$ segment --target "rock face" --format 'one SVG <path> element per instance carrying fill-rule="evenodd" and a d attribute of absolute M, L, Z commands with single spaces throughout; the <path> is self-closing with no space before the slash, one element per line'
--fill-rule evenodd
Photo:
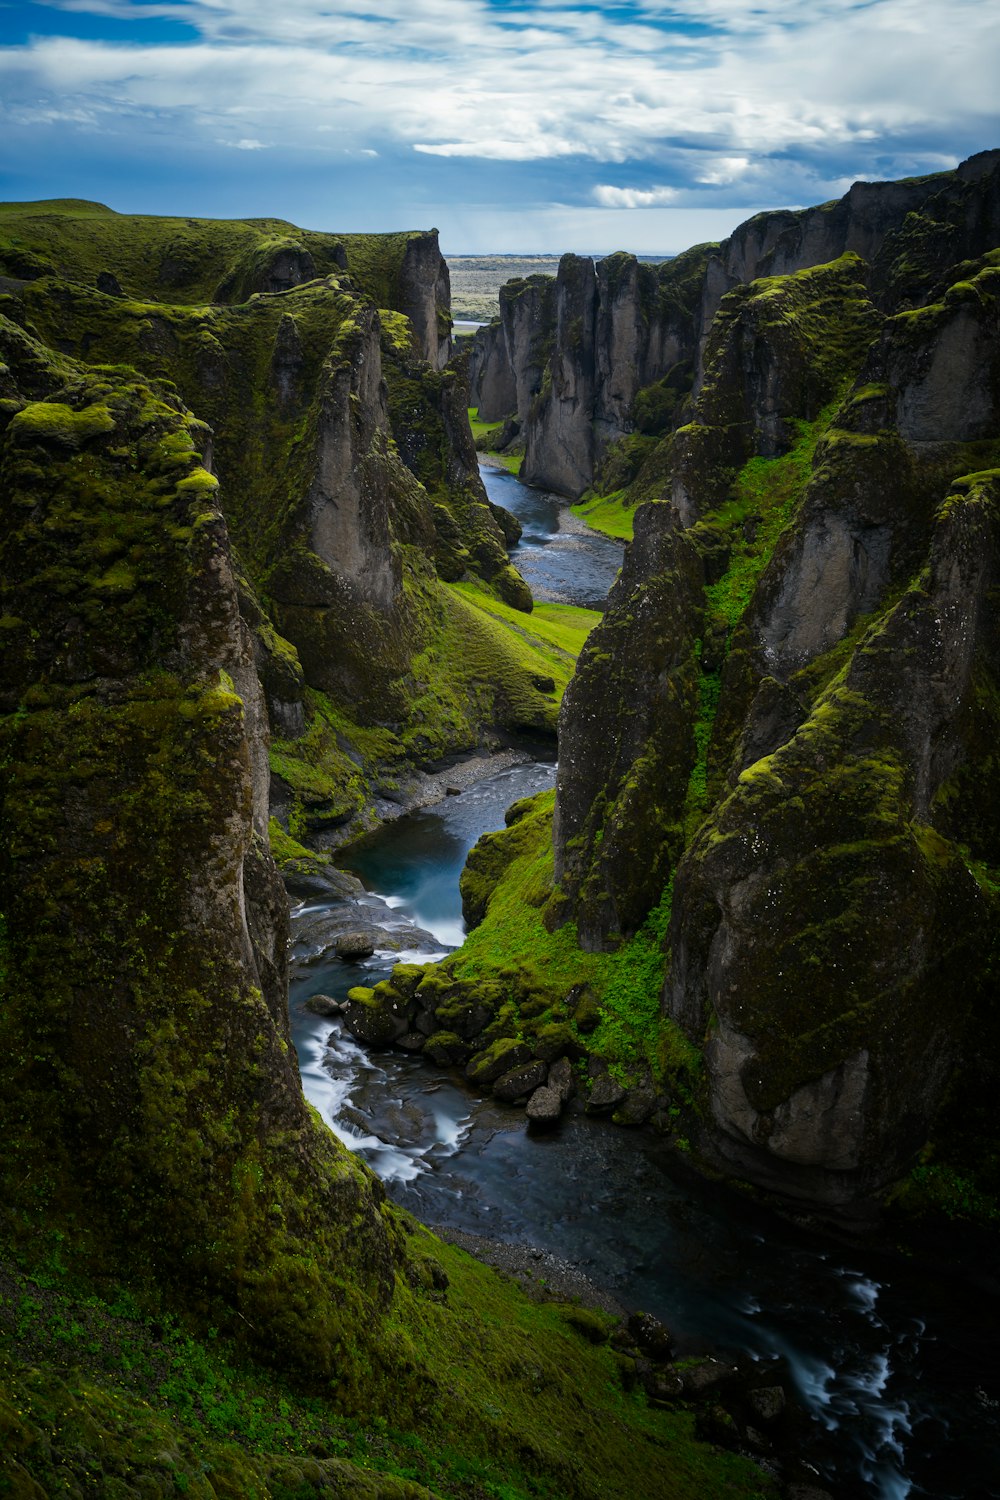
<path fill-rule="evenodd" d="M 442 369 L 449 359 L 451 351 L 450 280 L 447 263 L 441 254 L 436 229 L 426 233 L 409 235 L 399 272 L 398 301 L 393 303 L 410 319 L 421 353 L 434 369 Z"/>
<path fill-rule="evenodd" d="M 505 518 L 490 507 L 479 474 L 466 413 L 468 402 L 461 372 L 440 367 L 448 351 L 447 272 L 433 232 L 376 237 L 278 234 L 254 224 L 175 226 L 108 215 L 115 234 L 94 218 L 94 277 L 85 262 L 65 266 L 66 281 L 41 274 L 15 282 L 7 305 L 11 318 L 84 364 L 131 364 L 152 380 L 169 380 L 201 420 L 236 556 L 242 616 L 252 634 L 275 751 L 274 813 L 305 832 L 343 841 L 354 823 L 371 826 L 384 782 L 399 780 L 400 761 L 421 763 L 493 743 L 506 730 L 554 731 L 555 712 L 525 665 L 505 647 L 506 630 L 449 592 L 447 585 L 477 579 L 510 606 L 529 611 L 531 594 L 509 561 Z M 18 235 L 44 246 L 58 230 L 50 216 L 18 216 Z M 443 681 L 452 638 L 470 636 L 464 680 Z M 92 286 L 111 264 L 128 296 L 115 299 Z M 29 268 L 0 226 L 0 267 Z M 143 245 L 160 251 L 155 278 Z M 205 306 L 214 289 L 225 300 Z"/>
<path fill-rule="evenodd" d="M 470 398 L 484 421 L 498 422 L 509 416 L 527 441 L 522 476 L 527 482 L 576 496 L 592 483 L 597 462 L 609 444 L 627 435 L 636 425 L 635 401 L 640 389 L 669 378 L 682 391 L 690 385 L 690 366 L 695 346 L 695 311 L 706 254 L 699 249 L 660 267 L 639 263 L 635 257 L 621 252 L 597 263 L 574 254 L 563 257 L 556 278 L 538 275 L 501 287 L 499 320 L 476 336 L 470 363 Z M 648 404 L 647 419 L 653 429 L 662 430 L 662 408 L 673 409 L 673 395 L 657 389 Z"/>
<path fill-rule="evenodd" d="M 614 948 L 655 908 L 671 912 L 664 950 L 662 1012 L 700 1052 L 702 1073 L 690 1118 L 705 1160 L 784 1195 L 841 1213 L 861 1211 L 901 1179 L 928 1138 L 953 1171 L 978 1170 L 968 1153 L 1000 1077 L 1000 1046 L 989 1000 L 995 959 L 1000 832 L 992 757 L 998 723 L 997 527 L 1000 522 L 1000 154 L 990 153 L 943 177 L 899 185 L 859 185 L 838 205 L 751 221 L 711 260 L 710 277 L 768 276 L 725 292 L 703 345 L 701 387 L 687 423 L 660 444 L 664 503 L 640 509 L 624 570 L 564 703 L 555 831 L 556 887 L 549 920 L 576 922 L 582 947 Z M 918 273 L 908 285 L 899 266 L 907 254 Z"/>
<path fill-rule="evenodd" d="M 641 443 L 630 455 L 624 482 L 617 465 L 602 476 L 610 448 L 631 436 L 656 435 L 683 421 L 683 397 L 704 384 L 707 346 L 724 296 L 758 279 L 789 274 L 830 263 L 849 253 L 865 261 L 868 289 L 877 305 L 887 310 L 925 300 L 946 267 L 984 255 L 1000 241 L 995 194 L 990 188 L 999 153 L 984 151 L 954 172 L 895 183 L 856 183 L 842 199 L 807 210 L 763 213 L 745 222 L 721 245 L 699 247 L 657 267 L 620 252 L 592 267 L 577 256 L 565 256 L 555 279 L 536 276 L 501 289 L 499 321 L 477 335 L 471 359 L 471 392 L 483 420 L 497 423 L 510 416 L 527 441 L 522 477 L 574 497 L 593 485 L 609 490 L 632 478 L 642 458 Z M 649 476 L 656 498 L 662 496 L 658 470 Z"/>
<path fill-rule="evenodd" d="M 305 1104 L 289 1039 L 286 997 L 287 906 L 268 847 L 267 718 L 249 630 L 243 620 L 216 479 L 201 465 L 206 433 L 177 399 L 122 371 L 96 375 L 49 351 L 6 319 L 0 318 L 4 537 L 0 554 L 5 634 L 0 789 L 6 855 L 0 877 L 4 987 L 0 1092 L 5 1151 L 2 1229 L 17 1244 L 60 1230 L 89 1270 L 151 1277 L 183 1298 L 192 1295 L 234 1334 L 242 1327 L 293 1363 L 334 1372 L 345 1316 L 378 1315 L 390 1296 L 396 1249 L 380 1210 L 382 1190 L 316 1125 Z M 347 1270 L 352 1290 L 340 1308 L 326 1296 L 324 1281 Z M 308 1320 L 289 1315 L 290 1297 L 313 1309 Z"/>

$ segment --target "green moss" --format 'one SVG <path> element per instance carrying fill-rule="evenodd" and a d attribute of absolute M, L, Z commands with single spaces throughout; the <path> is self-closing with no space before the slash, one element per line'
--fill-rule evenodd
<path fill-rule="evenodd" d="M 815 422 L 796 422 L 798 437 L 789 451 L 776 459 L 751 458 L 737 474 L 731 498 L 721 507 L 705 516 L 694 536 L 708 540 L 709 531 L 723 536 L 730 549 L 729 564 L 721 578 L 705 590 L 709 610 L 730 630 L 739 623 L 753 596 L 758 581 L 800 503 L 810 477 L 817 445 L 827 435 L 838 403 L 830 403 Z"/>
<path fill-rule="evenodd" d="M 410 1224 L 410 1275 L 398 1288 L 399 1318 L 385 1334 L 396 1361 L 398 1388 L 375 1382 L 365 1411 L 345 1415 L 323 1390 L 296 1385 L 247 1359 L 220 1336 L 196 1337 L 168 1317 L 145 1318 L 125 1290 L 98 1297 L 75 1290 L 57 1272 L 35 1282 L 5 1266 L 0 1282 L 0 1484 L 15 1494 L 58 1493 L 68 1472 L 86 1471 L 88 1484 L 110 1496 L 161 1490 L 229 1500 L 291 1500 L 320 1492 L 350 1500 L 465 1500 L 472 1493 L 494 1499 L 625 1500 L 654 1490 L 666 1500 L 690 1500 L 709 1492 L 723 1500 L 762 1500 L 770 1493 L 757 1468 L 696 1442 L 690 1413 L 655 1411 L 622 1386 L 604 1317 L 570 1305 L 529 1302 L 510 1282 Z"/>
<path fill-rule="evenodd" d="M 8 430 L 13 440 L 22 444 L 32 442 L 57 445 L 74 451 L 89 440 L 114 430 L 115 421 L 108 407 L 102 404 L 94 404 L 77 411 L 61 402 L 34 402 L 24 407 L 13 417 Z"/>
<path fill-rule="evenodd" d="M 670 886 L 637 935 L 613 953 L 597 954 L 579 948 L 575 924 L 569 922 L 550 931 L 549 913 L 554 894 L 551 826 L 554 792 L 535 797 L 511 827 L 484 839 L 471 856 L 462 881 L 483 917 L 457 952 L 432 971 L 475 992 L 484 981 L 496 981 L 502 994 L 518 1004 L 521 1031 L 543 1045 L 552 1040 L 558 1027 L 569 1029 L 578 1047 L 608 1060 L 616 1077 L 631 1083 L 644 1068 L 662 1083 L 697 1069 L 696 1053 L 685 1044 L 679 1030 L 662 1016 L 660 999 L 667 959 L 665 943 L 671 908 Z M 597 1008 L 598 1026 L 582 1025 L 583 1010 L 567 1010 L 568 996 L 583 985 Z M 520 1008 L 529 997 L 542 999 L 542 1007 Z M 483 865 L 480 849 L 494 850 L 496 855 Z"/>

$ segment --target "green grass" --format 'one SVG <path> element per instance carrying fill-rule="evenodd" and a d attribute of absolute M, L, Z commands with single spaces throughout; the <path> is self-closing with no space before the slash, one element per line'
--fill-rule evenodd
<path fill-rule="evenodd" d="M 731 500 L 704 518 L 704 522 L 728 534 L 732 540 L 730 563 L 723 577 L 705 590 L 708 609 L 731 629 L 740 621 L 752 598 L 759 579 L 802 498 L 811 473 L 815 449 L 830 424 L 838 403 L 832 402 L 814 423 L 797 422 L 799 436 L 788 453 L 774 459 L 750 458 L 737 475 Z M 748 536 L 747 523 L 752 523 L 752 539 Z"/>
<path fill-rule="evenodd" d="M 343 275 L 336 256 L 340 246 L 347 252 L 348 272 L 380 307 L 393 307 L 398 299 L 398 278 L 412 232 L 378 235 L 348 234 L 304 230 L 282 219 L 221 220 L 120 214 L 100 204 L 69 199 L 0 204 L 0 264 L 6 255 L 40 254 L 58 274 L 93 284 L 101 270 L 116 274 L 128 296 L 195 307 L 234 299 L 246 274 L 271 250 L 282 245 L 299 245 L 312 256 L 317 277 Z"/>
<path fill-rule="evenodd" d="M 549 932 L 543 910 L 555 890 L 551 831 L 555 792 L 532 799 L 529 812 L 505 832 L 492 836 L 500 845 L 505 840 L 514 854 L 490 895 L 484 920 L 467 935 L 464 945 L 439 967 L 460 982 L 498 981 L 512 1004 L 519 1025 L 529 1033 L 551 1022 L 569 1022 L 587 1050 L 605 1058 L 620 1081 L 629 1082 L 644 1067 L 659 1081 L 677 1072 L 697 1073 L 697 1057 L 674 1024 L 661 1015 L 660 997 L 667 959 L 665 940 L 670 917 L 672 892 L 669 886 L 637 935 L 613 953 L 590 953 L 579 948 L 575 923 L 566 923 Z M 562 1004 L 570 990 L 579 985 L 589 986 L 601 1014 L 596 1029 L 584 1037 Z M 532 997 L 531 1016 L 516 1015 L 526 998 Z"/>
<path fill-rule="evenodd" d="M 553 676 L 560 701 L 584 642 L 601 618 L 600 612 L 580 607 L 553 603 L 536 602 L 531 613 L 527 615 L 506 605 L 476 583 L 458 583 L 449 586 L 452 593 L 509 631 L 516 648 L 523 653 L 523 660 L 527 670 Z"/>
<path fill-rule="evenodd" d="M 591 1343 L 587 1315 L 571 1304 L 531 1302 L 509 1281 L 405 1220 L 411 1275 L 400 1283 L 384 1340 L 398 1361 L 399 1384 L 374 1387 L 366 1411 L 344 1415 L 319 1385 L 310 1390 L 255 1362 L 211 1331 L 199 1338 L 171 1317 L 145 1314 L 127 1288 L 103 1292 L 70 1283 L 57 1252 L 37 1279 L 0 1260 L 0 1494 L 60 1496 L 83 1492 L 115 1497 L 168 1493 L 242 1500 L 302 1500 L 316 1492 L 356 1500 L 572 1500 L 628 1500 L 637 1495 L 687 1500 L 709 1493 L 723 1500 L 752 1500 L 770 1493 L 758 1469 L 694 1441 L 691 1413 L 656 1410 L 623 1385 L 618 1357 L 608 1343 Z"/>
<path fill-rule="evenodd" d="M 482 440 L 483 446 L 479 449 L 492 460 L 515 474 L 519 474 L 523 461 L 523 453 L 512 454 L 498 451 L 489 441 L 491 437 L 498 438 L 501 431 L 501 424 L 483 422 L 478 419 L 478 408 L 472 407 L 467 409 L 474 441 L 478 449 Z"/>
<path fill-rule="evenodd" d="M 629 504 L 626 491 L 622 490 L 605 496 L 596 496 L 581 501 L 571 506 L 572 512 L 583 520 L 593 529 L 613 538 L 628 541 L 632 539 L 634 526 L 635 503 Z"/>

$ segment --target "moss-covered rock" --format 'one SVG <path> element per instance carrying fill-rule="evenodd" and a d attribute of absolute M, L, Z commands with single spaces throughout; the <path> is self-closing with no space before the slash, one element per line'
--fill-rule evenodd
<path fill-rule="evenodd" d="M 3 1126 L 6 1143 L 2 1233 L 29 1253 L 56 1232 L 67 1236 L 79 1265 L 111 1275 L 127 1263 L 136 1278 L 293 1363 L 354 1379 L 342 1352 L 354 1318 L 378 1318 L 388 1303 L 399 1249 L 378 1188 L 315 1122 L 303 1099 L 289 1039 L 285 992 L 286 904 L 267 846 L 266 721 L 213 480 L 200 466 L 199 429 L 177 399 L 127 374 L 90 374 L 53 359 L 47 371 L 58 419 L 9 424 L 1 451 L 4 528 L 0 567 L 8 641 L 1 708 L 3 861 L 0 900 L 4 919 Z M 46 361 L 39 345 L 0 322 L 6 380 L 38 400 Z M 324 1289 L 335 1265 L 342 1274 L 357 1253 L 357 1268 L 334 1298 Z M 357 1250 L 346 1248 L 343 1225 L 354 1220 Z"/>

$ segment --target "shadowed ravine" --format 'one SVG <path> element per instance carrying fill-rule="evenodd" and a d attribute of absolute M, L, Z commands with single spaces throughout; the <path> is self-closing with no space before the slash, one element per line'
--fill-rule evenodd
<path fill-rule="evenodd" d="M 986 1274 L 971 1264 L 936 1276 L 897 1257 L 823 1241 L 733 1194 L 678 1171 L 655 1136 L 572 1113 L 552 1136 L 526 1134 L 523 1114 L 471 1093 L 458 1075 L 397 1052 L 368 1055 L 334 1022 L 311 1015 L 303 1003 L 317 992 L 342 998 L 352 986 L 385 978 L 401 957 L 440 955 L 461 940 L 462 922 L 457 880 L 467 852 L 482 832 L 501 827 L 506 806 L 553 783 L 553 767 L 536 762 L 509 769 L 440 804 L 385 826 L 345 858 L 349 869 L 393 907 L 393 918 L 432 933 L 441 946 L 429 953 L 378 952 L 360 965 L 318 955 L 300 941 L 295 951 L 290 1011 L 306 1094 L 338 1135 L 382 1177 L 394 1199 L 434 1227 L 532 1246 L 575 1267 L 630 1308 L 641 1307 L 667 1320 L 684 1350 L 742 1350 L 756 1359 L 782 1359 L 812 1421 L 815 1460 L 824 1483 L 840 1495 L 955 1497 L 996 1495 L 997 1379 L 990 1338 L 978 1318 L 977 1282 L 985 1288 Z M 516 562 L 533 587 L 570 602 L 595 603 L 614 577 L 608 563 L 621 549 L 593 533 L 572 531 L 572 544 L 564 547 L 556 502 L 493 470 L 487 475 L 491 496 L 516 512 L 526 527 Z M 316 905 L 298 911 L 295 934 Z M 571 583 L 576 567 L 587 585 Z"/>

